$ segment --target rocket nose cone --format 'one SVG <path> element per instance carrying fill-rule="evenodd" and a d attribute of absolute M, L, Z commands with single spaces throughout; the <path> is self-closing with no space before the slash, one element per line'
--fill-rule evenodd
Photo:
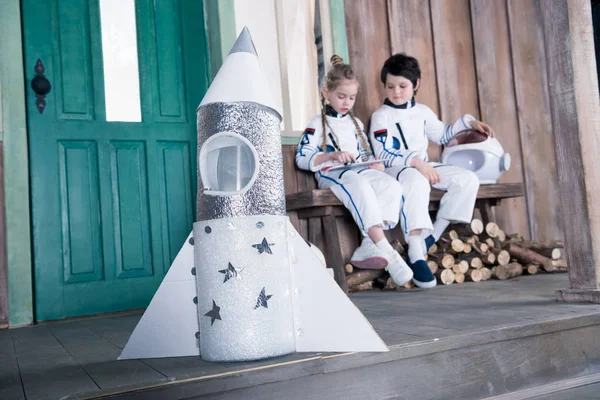
<path fill-rule="evenodd" d="M 269 89 L 269 83 L 261 68 L 257 53 L 248 29 L 244 28 L 227 57 L 223 60 L 223 64 L 214 78 L 198 108 L 210 103 L 221 102 L 225 103 L 242 102 L 252 102 L 269 108 L 277 113 L 277 117 L 281 120 L 280 106 Z"/>
<path fill-rule="evenodd" d="M 232 48 L 229 53 L 230 54 L 241 52 L 249 53 L 257 56 L 256 48 L 255 47 L 250 33 L 247 27 L 244 27 L 241 32 Z"/>

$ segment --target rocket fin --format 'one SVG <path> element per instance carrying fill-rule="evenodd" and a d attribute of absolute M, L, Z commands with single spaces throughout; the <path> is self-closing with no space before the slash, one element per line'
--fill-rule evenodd
<path fill-rule="evenodd" d="M 130 337 L 119 358 L 120 359 L 132 359 L 189 356 L 200 356 L 199 342 L 195 335 L 198 330 L 198 323 L 197 310 L 194 301 L 196 294 L 196 282 L 191 270 L 194 266 L 194 248 L 190 241 L 192 234 L 190 234 L 172 264 L 164 279 Z"/>
<path fill-rule="evenodd" d="M 296 352 L 384 352 L 389 350 L 386 345 L 375 331 L 369 322 L 330 276 L 316 255 L 288 221 L 288 229 L 291 234 L 288 239 L 288 248 L 292 273 L 294 321 L 296 332 Z"/>

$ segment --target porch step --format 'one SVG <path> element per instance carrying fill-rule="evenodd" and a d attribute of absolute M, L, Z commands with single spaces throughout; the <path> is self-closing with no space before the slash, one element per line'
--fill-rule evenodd
<path fill-rule="evenodd" d="M 255 367 L 226 373 L 167 382 L 158 382 L 151 386 L 124 388 L 69 397 L 80 399 L 225 399 L 229 400 L 244 399 L 419 399 L 531 399 L 551 393 L 559 393 L 558 388 L 569 389 L 598 382 L 600 374 L 600 347 L 597 342 L 600 335 L 600 312 L 533 323 L 502 326 L 491 329 L 392 346 L 389 353 L 319 354 L 304 358 L 286 358 L 259 364 Z"/>

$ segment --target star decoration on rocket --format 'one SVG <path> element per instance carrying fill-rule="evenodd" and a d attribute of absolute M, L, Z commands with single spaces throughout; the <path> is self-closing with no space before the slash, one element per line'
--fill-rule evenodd
<path fill-rule="evenodd" d="M 221 270 L 217 271 L 224 274 L 224 279 L 223 283 L 227 282 L 229 279 L 234 278 L 242 279 L 241 274 L 240 276 L 241 272 L 245 269 L 242 268 L 238 270 L 236 270 L 234 266 L 230 263 L 228 263 L 228 268 L 226 269 Z"/>
<path fill-rule="evenodd" d="M 257 244 L 254 244 L 251 246 L 257 249 L 259 254 L 266 253 L 273 255 L 272 251 L 270 247 L 274 245 L 274 243 L 269 243 L 266 238 L 263 238 L 262 242 Z"/>
<path fill-rule="evenodd" d="M 214 324 L 215 320 L 222 320 L 220 314 L 220 307 L 216 305 L 215 301 L 213 300 L 212 310 L 203 315 L 211 318 L 211 326 Z"/>
<path fill-rule="evenodd" d="M 268 308 L 268 300 L 274 295 L 266 295 L 266 292 L 265 287 L 263 287 L 257 299 L 256 306 L 255 304 L 255 309 L 257 309 L 261 307 Z"/>

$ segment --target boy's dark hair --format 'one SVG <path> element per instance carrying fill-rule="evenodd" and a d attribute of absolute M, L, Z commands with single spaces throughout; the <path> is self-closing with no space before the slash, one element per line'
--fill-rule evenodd
<path fill-rule="evenodd" d="M 421 71 L 417 59 L 413 57 L 409 56 L 404 53 L 397 53 L 388 58 L 385 62 L 382 68 L 380 77 L 383 84 L 386 84 L 387 75 L 388 73 L 395 76 L 400 76 L 404 77 L 412 82 L 413 86 L 416 86 L 417 80 L 421 78 Z"/>

